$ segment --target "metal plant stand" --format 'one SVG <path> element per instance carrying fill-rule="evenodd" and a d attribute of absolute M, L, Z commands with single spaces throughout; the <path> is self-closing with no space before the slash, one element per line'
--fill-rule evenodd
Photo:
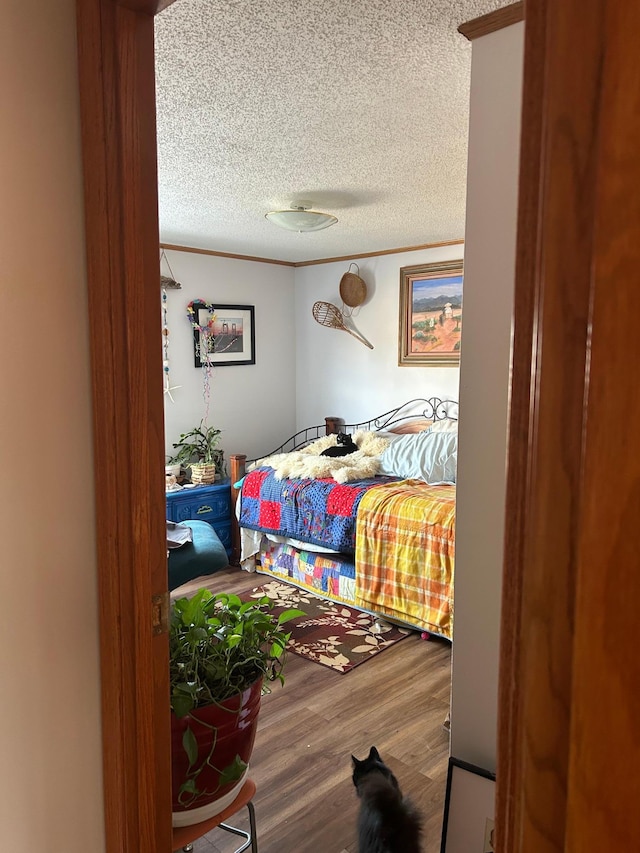
<path fill-rule="evenodd" d="M 193 842 L 217 827 L 244 839 L 244 843 L 233 853 L 241 853 L 250 849 L 252 853 L 258 853 L 258 849 L 255 812 L 252 800 L 256 790 L 255 783 L 251 780 L 247 780 L 243 786 L 236 800 L 226 809 L 219 814 L 201 823 L 173 830 L 173 850 L 185 853 L 193 853 Z M 238 812 L 244 805 L 248 808 L 249 818 L 249 831 L 239 829 L 224 822 L 230 817 Z"/>

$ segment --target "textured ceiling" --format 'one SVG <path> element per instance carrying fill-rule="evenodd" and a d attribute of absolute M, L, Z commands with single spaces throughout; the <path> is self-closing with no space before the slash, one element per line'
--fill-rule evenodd
<path fill-rule="evenodd" d="M 162 242 L 291 261 L 342 256 L 461 238 L 464 230 L 467 131 L 471 45 L 456 32 L 458 24 L 504 5 L 506 0 L 234 0 L 180 0 L 156 18 L 156 46 L 160 228 Z M 339 223 L 323 231 L 303 235 L 282 230 L 263 218 L 269 210 L 288 207 L 305 199 L 338 217 Z"/>

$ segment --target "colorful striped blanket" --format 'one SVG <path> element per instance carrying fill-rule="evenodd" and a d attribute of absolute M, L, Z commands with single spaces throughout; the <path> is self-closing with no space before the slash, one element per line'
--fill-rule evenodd
<path fill-rule="evenodd" d="M 355 561 L 356 569 L 356 605 L 422 627 L 426 630 L 448 638 L 452 638 L 455 516 L 455 486 L 428 486 L 422 481 L 405 480 L 388 484 L 366 492 L 361 499 L 358 510 Z"/>
<path fill-rule="evenodd" d="M 330 478 L 312 479 L 276 479 L 272 468 L 262 467 L 247 474 L 243 482 L 239 523 L 243 527 L 273 533 L 329 548 L 341 552 L 353 554 L 355 549 L 356 519 L 359 504 L 364 494 L 372 488 L 398 479 L 389 477 L 377 477 L 341 484 Z"/>

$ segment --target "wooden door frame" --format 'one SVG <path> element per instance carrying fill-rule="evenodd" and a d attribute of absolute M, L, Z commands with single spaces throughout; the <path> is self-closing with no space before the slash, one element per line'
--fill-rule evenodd
<path fill-rule="evenodd" d="M 558 112 L 564 110 L 574 129 L 580 112 L 594 113 L 589 99 L 596 97 L 587 79 L 572 107 L 565 101 L 576 80 L 556 81 L 553 99 L 545 89 L 553 58 L 546 43 L 550 11 L 547 0 L 527 4 L 515 296 L 507 482 L 498 725 L 497 823 L 498 851 L 529 850 L 531 825 L 524 831 L 527 796 L 539 812 L 529 815 L 543 826 L 542 834 L 554 839 L 550 845 L 536 830 L 539 851 L 564 850 L 563 832 L 570 730 L 570 699 L 576 567 L 575 540 L 581 483 L 581 448 L 589 303 L 590 233 L 575 215 L 575 185 L 561 181 L 569 153 L 552 151 L 566 129 L 557 127 Z M 566 205 L 566 231 L 556 233 L 561 206 Z M 573 331 L 569 339 L 558 317 L 567 317 Z M 531 725 L 530 714 L 539 713 L 539 726 Z M 575 275 L 567 275 L 569 263 L 574 264 Z M 592 192 L 593 185 L 585 181 L 585 192 Z M 525 741 L 528 728 L 531 744 Z"/>
<path fill-rule="evenodd" d="M 634 644 L 639 593 L 637 520 L 640 516 L 640 455 L 629 437 L 640 434 L 640 336 L 637 329 L 640 307 L 637 271 L 640 266 L 640 203 L 636 189 L 640 180 L 640 86 L 635 43 L 640 11 L 635 0 L 579 2 L 575 0 L 527 2 L 510 426 L 502 613 L 496 827 L 498 853 L 636 849 L 640 835 L 637 721 L 640 717 L 640 665 Z"/>
<path fill-rule="evenodd" d="M 588 582 L 588 522 L 608 508 L 582 498 L 585 473 L 598 471 L 591 445 L 583 440 L 590 415 L 585 407 L 587 355 L 592 378 L 605 372 L 609 352 L 590 348 L 595 305 L 607 277 L 595 278 L 598 157 L 596 141 L 603 132 L 600 76 L 609 31 L 602 24 L 606 15 L 616 24 L 630 0 L 621 0 L 617 11 L 605 10 L 605 0 L 585 5 L 577 0 L 529 0 L 526 6 L 525 69 L 511 413 L 500 686 L 497 820 L 499 853 L 560 851 L 584 815 L 568 802 L 567 786 L 585 770 L 571 745 L 575 725 L 588 726 L 578 691 L 585 671 L 584 616 L 575 610 L 581 586 Z M 170 775 L 167 644 L 159 623 L 167 586 L 163 527 L 163 419 L 159 317 L 159 272 L 153 38 L 153 16 L 173 0 L 77 0 L 87 258 L 93 391 L 106 837 L 106 853 L 167 853 L 170 849 Z M 557 322 L 558 312 L 570 319 L 570 334 Z M 639 427 L 640 414 L 626 405 Z M 606 784 L 620 796 L 622 786 Z"/>
<path fill-rule="evenodd" d="M 154 14 L 168 4 L 138 0 L 77 0 L 78 53 L 85 199 L 86 256 L 92 381 L 102 702 L 103 771 L 106 853 L 167 853 L 171 848 L 170 750 L 168 648 L 164 623 L 168 601 L 164 513 L 164 426 L 161 369 L 159 259 L 155 109 Z"/>

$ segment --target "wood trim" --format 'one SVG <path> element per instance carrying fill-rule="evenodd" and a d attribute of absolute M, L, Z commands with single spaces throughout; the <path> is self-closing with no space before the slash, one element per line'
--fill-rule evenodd
<path fill-rule="evenodd" d="M 583 497 L 577 546 L 576 609 L 571 690 L 572 723 L 569 761 L 566 850 L 588 850 L 596 837 L 608 851 L 638 849 L 640 834 L 640 744 L 637 733 L 640 716 L 640 657 L 637 652 L 638 606 L 640 599 L 640 456 L 635 441 L 640 432 L 640 355 L 638 270 L 640 266 L 640 197 L 635 189 L 640 183 L 640 76 L 637 57 L 637 34 L 640 23 L 640 6 L 636 0 L 599 1 L 576 32 L 570 33 L 571 17 L 578 13 L 578 3 L 561 19 L 565 53 L 576 37 L 590 51 L 586 69 L 597 98 L 592 121 L 585 118 L 585 128 L 593 128 L 590 158 L 594 161 L 592 206 L 579 214 L 593 222 L 594 235 L 591 254 L 588 383 L 583 434 Z"/>
<path fill-rule="evenodd" d="M 196 253 L 215 256 L 295 267 L 300 267 L 346 261 L 357 259 L 409 252 L 430 249 L 453 245 L 464 245 L 464 239 L 450 240 L 420 245 L 359 254 L 296 262 L 242 255 L 192 247 L 181 246 L 173 244 L 161 243 L 159 247 L 168 250 Z"/>
<path fill-rule="evenodd" d="M 239 565 L 241 552 L 240 528 L 236 514 L 236 505 L 240 490 L 236 488 L 234 484 L 244 477 L 246 473 L 246 462 L 247 458 L 246 454 L 231 454 L 230 459 L 231 499 L 231 533 L 232 553 L 230 561 L 232 565 Z"/>
<path fill-rule="evenodd" d="M 454 239 L 456 240 L 443 241 L 425 244 L 357 254 L 305 261 L 295 263 L 295 267 L 300 267 L 346 261 L 357 259 L 410 252 L 455 245 L 459 245 L 464 244 L 464 239 Z"/>
<path fill-rule="evenodd" d="M 296 263 L 288 261 L 251 256 L 206 249 L 176 245 L 174 244 L 160 243 L 160 248 L 168 250 L 190 253 L 194 253 L 213 256 L 264 263 L 295 267 Z"/>
<path fill-rule="evenodd" d="M 528 494 L 523 485 L 529 481 L 529 450 L 534 424 L 531 402 L 534 316 L 540 295 L 536 274 L 539 261 L 539 242 L 532 237 L 536 232 L 542 203 L 540 182 L 543 127 L 542 114 L 544 79 L 543 67 L 537 58 L 538 46 L 544 39 L 545 18 L 540 7 L 528 16 L 525 31 L 525 49 L 520 156 L 520 167 L 512 358 L 512 377 L 506 497 L 504 561 L 502 585 L 502 627 L 500 641 L 500 675 L 499 680 L 496 803 L 496 825 L 501 851 L 518 850 L 514 835 L 519 824 L 522 801 L 517 792 L 522 766 L 521 742 L 523 717 L 519 686 L 522 619 L 523 571 L 528 504 Z"/>
<path fill-rule="evenodd" d="M 117 4 L 132 11 L 154 16 L 163 11 L 178 0 L 116 0 Z"/>
<path fill-rule="evenodd" d="M 638 750 L 631 747 L 638 738 L 624 725 L 622 708 L 637 700 L 637 661 L 622 674 L 622 654 L 635 634 L 632 600 L 637 600 L 639 579 L 620 585 L 620 568 L 632 564 L 631 528 L 621 536 L 621 493 L 628 509 L 637 499 L 637 471 L 624 452 L 625 438 L 640 430 L 637 398 L 628 392 L 639 372 L 638 336 L 632 331 L 638 297 L 627 271 L 639 262 L 638 202 L 627 194 L 638 173 L 638 97 L 616 97 L 622 88 L 636 94 L 633 35 L 640 18 L 632 0 L 625 0 L 613 16 L 605 0 L 586 6 L 578 0 L 537 0 L 527 12 L 513 374 L 507 493 L 508 520 L 504 571 L 496 821 L 498 853 L 521 851 L 544 853 L 584 849 L 594 837 L 604 838 L 607 849 L 632 849 L 638 836 L 637 784 L 630 788 L 629 777 L 637 774 Z M 593 404 L 600 413 L 614 403 L 618 430 L 590 439 L 597 413 L 586 405 L 588 372 L 602 380 Z M 593 280 L 602 258 L 601 307 L 607 343 L 598 350 L 591 346 Z M 606 660 L 594 653 L 593 638 L 605 635 L 612 650 Z M 618 16 L 620 42 L 611 41 L 605 23 Z M 627 760 L 627 772 L 611 774 L 606 762 Z M 605 98 L 608 64 L 619 72 Z M 610 144 L 611 160 L 602 165 L 604 139 Z M 604 304 L 612 299 L 620 322 Z M 616 187 L 606 177 L 618 168 Z M 612 190 L 606 207 L 599 197 Z M 602 112 L 617 113 L 615 122 Z M 611 673 L 613 658 L 621 664 Z"/>
<path fill-rule="evenodd" d="M 166 594 L 167 582 L 164 512 L 164 444 L 161 345 L 158 333 L 158 288 L 159 272 L 155 125 L 154 96 L 153 17 L 118 6 L 111 0 L 77 0 L 79 70 L 84 170 L 86 240 L 93 403 L 101 667 L 105 834 L 107 853 L 156 853 L 170 850 L 171 828 L 168 648 L 166 635 L 152 634 L 152 596 Z"/>
<path fill-rule="evenodd" d="M 515 2 L 515 3 L 478 17 L 462 24 L 458 28 L 458 32 L 466 38 L 471 41 L 477 38 L 499 30 L 524 20 L 525 15 L 524 2 Z"/>

